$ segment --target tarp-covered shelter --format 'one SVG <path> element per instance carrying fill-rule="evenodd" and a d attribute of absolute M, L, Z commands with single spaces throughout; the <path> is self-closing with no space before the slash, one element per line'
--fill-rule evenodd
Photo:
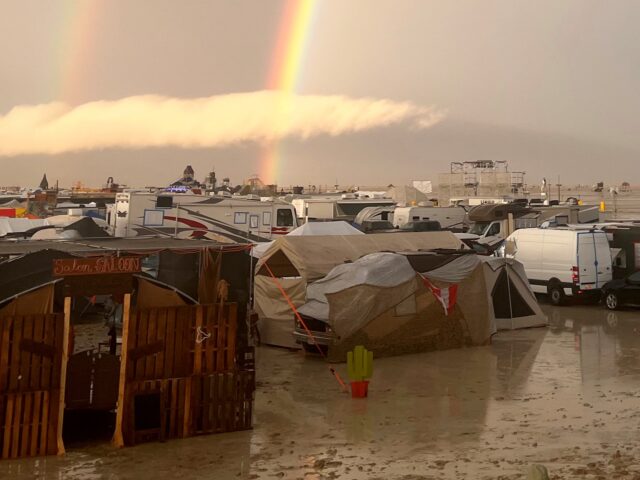
<path fill-rule="evenodd" d="M 275 276 L 291 301 L 297 308 L 305 303 L 307 285 L 325 276 L 335 267 L 344 263 L 353 262 L 370 253 L 383 252 L 415 252 L 441 249 L 456 250 L 465 249 L 464 244 L 449 232 L 401 233 L 342 236 L 286 236 L 279 238 L 258 262 L 254 285 L 254 305 L 260 317 L 259 327 L 262 341 L 267 344 L 298 348 L 292 337 L 293 313 L 271 275 Z"/>
<path fill-rule="evenodd" d="M 319 320 L 329 325 L 333 339 L 329 344 L 329 357 L 334 360 L 344 360 L 346 353 L 356 345 L 363 345 L 379 356 L 486 344 L 495 330 L 545 325 L 546 321 L 529 287 L 521 264 L 497 259 L 482 259 L 474 254 L 410 254 L 375 253 L 366 256 L 352 263 L 337 266 L 327 276 L 307 288 L 307 302 L 299 308 L 299 313 L 305 317 Z"/>
<path fill-rule="evenodd" d="M 338 235 L 364 235 L 364 233 L 351 225 L 347 222 L 343 221 L 331 221 L 329 222 L 307 222 L 286 234 L 286 236 L 312 236 L 329 235 L 333 236 Z M 253 258 L 261 258 L 264 254 L 272 245 L 276 240 L 269 242 L 263 242 L 255 245 L 252 251 Z"/>

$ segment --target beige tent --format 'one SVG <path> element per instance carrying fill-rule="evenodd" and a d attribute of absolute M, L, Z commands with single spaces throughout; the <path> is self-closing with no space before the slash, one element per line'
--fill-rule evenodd
<path fill-rule="evenodd" d="M 459 255 L 407 254 L 378 253 L 366 256 L 353 263 L 337 266 L 324 278 L 310 286 L 307 291 L 308 302 L 298 309 L 303 316 L 327 323 L 331 333 L 321 332 L 315 340 L 332 339 L 327 342 L 330 360 L 344 361 L 347 352 L 357 345 L 363 345 L 380 356 L 486 344 L 496 330 L 546 325 L 546 321 L 524 276 L 521 264 L 502 259 L 483 258 L 473 254 Z M 298 331 L 297 335 L 306 341 L 304 331 Z"/>
<path fill-rule="evenodd" d="M 378 252 L 414 252 L 438 249 L 450 249 L 459 250 L 467 247 L 450 232 L 412 232 L 347 236 L 285 236 L 278 239 L 257 263 L 254 287 L 254 305 L 260 317 L 259 328 L 262 342 L 268 344 L 299 349 L 293 338 L 294 315 L 271 275 L 276 277 L 292 302 L 297 308 L 306 302 L 306 285 L 327 275 L 335 266 L 348 262 L 352 262 L 368 254 Z"/>

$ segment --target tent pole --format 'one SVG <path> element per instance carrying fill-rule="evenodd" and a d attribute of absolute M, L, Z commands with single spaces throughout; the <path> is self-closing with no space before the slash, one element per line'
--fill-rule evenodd
<path fill-rule="evenodd" d="M 509 266 L 506 258 L 506 256 L 504 260 L 505 262 L 505 268 L 507 283 L 508 292 L 509 304 L 510 314 L 511 326 L 512 331 L 514 327 L 513 324 L 513 318 L 512 301 L 510 287 L 510 281 Z"/>

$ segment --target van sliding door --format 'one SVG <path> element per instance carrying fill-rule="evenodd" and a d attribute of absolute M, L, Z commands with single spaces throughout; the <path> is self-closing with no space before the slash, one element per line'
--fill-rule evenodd
<path fill-rule="evenodd" d="M 578 263 L 580 288 L 585 290 L 599 288 L 598 281 L 598 261 L 594 232 L 579 232 L 577 235 L 577 257 Z"/>

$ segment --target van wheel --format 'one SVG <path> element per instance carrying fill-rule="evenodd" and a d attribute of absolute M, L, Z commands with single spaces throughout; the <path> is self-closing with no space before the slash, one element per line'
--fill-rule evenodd
<path fill-rule="evenodd" d="M 605 297 L 605 304 L 608 310 L 615 310 L 618 308 L 619 304 L 618 298 L 616 294 L 613 292 L 608 292 Z"/>
<path fill-rule="evenodd" d="M 560 285 L 554 285 L 549 287 L 548 292 L 548 296 L 551 304 L 555 306 L 559 306 L 563 304 L 565 300 L 564 290 Z"/>

